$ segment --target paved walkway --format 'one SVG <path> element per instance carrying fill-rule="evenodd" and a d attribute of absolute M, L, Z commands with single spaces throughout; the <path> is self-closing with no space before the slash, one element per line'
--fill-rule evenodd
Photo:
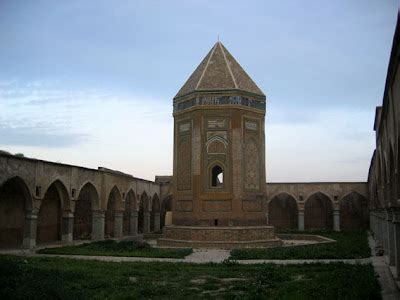
<path fill-rule="evenodd" d="M 139 261 L 144 262 L 171 262 L 194 263 L 220 263 L 229 258 L 230 250 L 194 249 L 194 252 L 183 259 L 165 258 L 126 257 L 104 256 L 65 255 L 51 254 L 37 254 L 28 250 L 19 250 L 1 251 L 0 253 L 24 256 L 37 257 L 59 257 L 83 260 L 92 260 L 114 262 L 135 262 Z M 256 264 L 269 263 L 282 265 L 312 263 L 329 263 L 340 262 L 352 264 L 368 264 L 372 262 L 370 258 L 363 259 L 319 259 L 289 260 L 237 260 L 237 263 L 242 264 Z"/>
<path fill-rule="evenodd" d="M 374 256 L 373 250 L 376 245 L 374 240 L 370 234 L 369 236 L 369 245 L 372 251 L 372 255 L 371 260 L 375 271 L 378 275 L 378 279 L 380 284 L 382 288 L 382 298 L 385 300 L 396 300 L 400 299 L 400 292 L 397 286 L 396 282 L 388 265 L 386 262 L 386 256 Z"/>

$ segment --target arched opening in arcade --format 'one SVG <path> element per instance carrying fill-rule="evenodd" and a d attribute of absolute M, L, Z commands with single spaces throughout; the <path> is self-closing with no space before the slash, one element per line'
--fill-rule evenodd
<path fill-rule="evenodd" d="M 152 202 L 152 208 L 150 214 L 150 231 L 153 232 L 157 231 L 159 230 L 160 222 L 160 202 L 159 198 L 157 194 L 156 193 L 153 197 Z"/>
<path fill-rule="evenodd" d="M 389 186 L 390 192 L 390 196 L 392 204 L 395 205 L 397 201 L 398 186 L 396 184 L 396 163 L 394 153 L 394 146 L 390 145 L 389 146 L 389 182 L 390 188 Z"/>
<path fill-rule="evenodd" d="M 165 222 L 166 214 L 168 211 L 172 211 L 172 195 L 168 195 L 162 202 L 161 209 L 160 223 L 161 229 L 165 226 Z"/>
<path fill-rule="evenodd" d="M 269 207 L 268 214 L 269 224 L 275 226 L 276 228 L 293 229 L 298 229 L 298 210 L 297 203 L 294 197 L 286 193 L 280 193 L 272 198 L 269 203 Z"/>
<path fill-rule="evenodd" d="M 14 178 L 7 180 L 4 184 L 0 186 L 0 216 L 1 214 L 0 223 L 0 248 L 5 248 L 21 246 L 23 242 L 25 214 L 26 210 L 30 210 L 32 198 L 28 187 L 22 179 L 18 177 L 14 177 Z"/>
<path fill-rule="evenodd" d="M 64 185 L 61 181 L 57 180 L 49 186 L 47 190 L 41 203 L 38 215 L 37 228 L 37 244 L 61 240 L 62 232 L 62 213 L 65 205 L 65 209 L 69 209 L 69 195 L 67 190 Z"/>
<path fill-rule="evenodd" d="M 143 192 L 140 198 L 139 204 L 138 223 L 138 231 L 139 233 L 143 233 L 145 232 L 145 228 L 147 220 L 145 220 L 146 216 L 146 215 L 148 212 L 149 203 L 149 199 L 146 193 L 147 192 Z"/>
<path fill-rule="evenodd" d="M 377 154 L 377 168 L 378 176 L 377 174 L 378 184 L 378 197 L 381 208 L 386 206 L 385 189 L 386 183 L 387 181 L 385 175 L 386 175 L 386 171 L 383 159 L 382 154 L 378 149 Z"/>
<path fill-rule="evenodd" d="M 99 203 L 99 199 L 97 191 L 95 187 L 90 183 L 86 183 L 81 189 L 79 193 L 78 199 L 75 204 L 74 217 L 73 239 L 90 239 L 92 231 L 92 210 L 95 205 Z"/>
<path fill-rule="evenodd" d="M 107 205 L 107 209 L 105 215 L 105 237 L 114 237 L 115 235 L 115 214 L 118 208 L 119 209 L 120 209 L 122 202 L 121 194 L 116 186 L 114 186 L 109 195 Z"/>
<path fill-rule="evenodd" d="M 394 163 L 392 167 L 397 166 L 397 176 L 392 180 L 395 180 L 396 189 L 396 199 L 400 199 L 400 144 L 398 143 L 396 155 L 392 155 L 397 158 L 397 163 Z M 397 138 L 397 141 L 400 141 L 400 134 Z M 398 179 L 395 179 L 396 178 Z"/>
<path fill-rule="evenodd" d="M 332 202 L 328 196 L 320 192 L 317 192 L 308 198 L 305 204 L 304 218 L 305 224 L 305 229 L 333 229 L 333 213 Z"/>
<path fill-rule="evenodd" d="M 123 218 L 123 235 L 125 235 L 125 236 L 134 234 L 135 233 L 131 232 L 132 228 L 131 221 L 132 223 L 132 214 L 137 210 L 136 205 L 136 198 L 134 193 L 131 189 L 126 196 L 125 203 Z"/>
<path fill-rule="evenodd" d="M 368 202 L 366 198 L 360 194 L 356 192 L 352 192 L 347 195 L 341 200 L 340 205 L 340 230 L 353 229 L 359 229 L 363 228 L 367 230 L 369 221 L 368 223 L 369 218 L 368 213 Z"/>

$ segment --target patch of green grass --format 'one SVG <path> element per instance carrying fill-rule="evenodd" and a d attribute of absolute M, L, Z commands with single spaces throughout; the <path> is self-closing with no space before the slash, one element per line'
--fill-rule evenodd
<path fill-rule="evenodd" d="M 95 242 L 72 246 L 67 246 L 41 249 L 36 253 L 45 254 L 74 255 L 101 256 L 110 256 L 133 257 L 146 257 L 169 258 L 183 258 L 193 252 L 190 248 L 175 249 L 169 248 L 156 248 L 150 247 L 150 245 L 144 242 L 130 241 L 123 241 L 117 242 L 113 240 L 107 240 L 103 241 Z"/>
<path fill-rule="evenodd" d="M 0 299 L 93 299 L 132 299 L 155 298 L 162 299 L 207 298 L 288 299 L 380 299 L 380 288 L 371 265 L 354 265 L 339 263 L 332 264 L 276 265 L 240 265 L 236 263 L 214 264 L 154 263 L 137 262 L 133 263 L 117 263 L 93 261 L 80 261 L 64 258 L 0 256 Z"/>
<path fill-rule="evenodd" d="M 341 232 L 325 231 L 307 231 L 303 234 L 313 234 L 320 235 L 337 241 L 334 243 L 296 246 L 269 248 L 253 248 L 235 249 L 231 251 L 231 259 L 236 259 L 240 260 L 247 259 L 346 259 L 369 258 L 371 252 L 368 243 L 367 231 L 356 230 L 354 231 L 345 231 Z M 299 232 L 289 232 L 292 233 L 301 233 Z"/>

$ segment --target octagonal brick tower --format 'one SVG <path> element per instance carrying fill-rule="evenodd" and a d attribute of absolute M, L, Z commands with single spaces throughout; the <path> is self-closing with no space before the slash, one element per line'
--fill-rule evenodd
<path fill-rule="evenodd" d="M 266 102 L 265 95 L 228 51 L 221 42 L 217 42 L 202 61 L 173 99 L 174 114 L 173 205 L 172 224 L 179 226 L 249 226 L 266 225 L 265 139 L 264 125 Z"/>

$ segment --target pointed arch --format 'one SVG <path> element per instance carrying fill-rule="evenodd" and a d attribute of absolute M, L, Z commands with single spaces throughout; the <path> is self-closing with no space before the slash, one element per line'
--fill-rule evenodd
<path fill-rule="evenodd" d="M 137 210 L 137 203 L 135 194 L 131 188 L 126 195 L 124 211 L 123 220 L 123 235 L 127 235 L 131 234 L 130 229 L 131 231 L 130 221 L 131 223 L 131 214 Z"/>
<path fill-rule="evenodd" d="M 55 188 L 60 198 L 60 204 L 63 210 L 71 210 L 71 200 L 70 195 L 68 189 L 64 183 L 64 182 L 59 179 L 55 179 L 48 187 L 44 194 L 46 194 L 51 188 Z"/>
<path fill-rule="evenodd" d="M 32 197 L 28 187 L 24 180 L 17 176 L 7 179 L 0 187 L 0 216 L 1 214 L 0 223 L 0 248 L 5 248 L 10 247 L 21 246 L 23 241 L 24 230 L 25 212 L 33 209 Z"/>
<path fill-rule="evenodd" d="M 208 184 L 209 188 L 218 188 L 223 189 L 226 185 L 226 178 L 227 176 L 226 171 L 227 169 L 225 165 L 222 161 L 217 159 L 217 160 L 212 161 L 208 166 Z"/>
<path fill-rule="evenodd" d="M 395 168 L 395 177 L 398 176 L 396 177 L 398 178 L 394 178 L 395 182 L 394 184 L 396 187 L 396 199 L 400 199 L 400 127 L 399 129 L 396 145 L 398 147 L 394 147 L 397 151 L 398 152 L 394 151 L 395 159 L 397 160 L 394 166 Z"/>
<path fill-rule="evenodd" d="M 213 136 L 207 141 L 206 145 L 207 153 L 210 154 L 226 154 L 227 148 L 228 143 L 227 142 L 223 137 L 219 136 Z"/>
<path fill-rule="evenodd" d="M 152 198 L 152 208 L 150 214 L 150 231 L 153 232 L 155 231 L 156 227 L 156 225 L 155 227 L 157 220 L 159 223 L 160 213 L 160 202 L 157 194 L 156 192 Z M 155 219 L 158 218 L 158 220 Z"/>
<path fill-rule="evenodd" d="M 45 195 L 50 188 L 55 187 L 59 193 L 61 198 L 59 199 L 63 202 L 60 204 L 64 207 L 69 207 L 66 209 L 69 209 L 70 205 L 70 195 L 69 188 L 67 188 L 68 185 L 61 179 L 63 178 L 56 177 L 51 180 L 49 184 L 43 188 L 44 193 L 42 194 Z"/>
<path fill-rule="evenodd" d="M 73 235 L 74 239 L 90 239 L 92 230 L 92 210 L 98 207 L 99 200 L 99 196 L 94 184 L 88 181 L 79 189 L 78 199 L 75 204 L 74 217 L 74 230 Z"/>
<path fill-rule="evenodd" d="M 343 196 L 340 202 L 340 229 L 364 229 L 368 228 L 368 202 L 367 198 L 363 195 L 355 191 L 352 191 Z"/>
<path fill-rule="evenodd" d="M 99 198 L 100 192 L 98 188 L 95 183 L 90 180 L 87 180 L 83 182 L 77 190 L 77 195 L 80 195 L 82 189 L 86 187 L 87 189 L 88 183 L 91 187 L 91 189 L 93 188 L 97 197 L 92 197 L 93 199 L 91 200 L 93 200 L 91 204 L 92 210 L 100 209 L 100 196 Z"/>
<path fill-rule="evenodd" d="M 281 192 L 272 197 L 269 202 L 268 219 L 268 223 L 278 228 L 297 229 L 298 227 L 298 204 L 294 196 L 289 193 Z"/>
<path fill-rule="evenodd" d="M 140 202 L 140 206 L 142 206 L 144 211 L 148 212 L 149 210 L 150 212 L 150 201 L 149 197 L 146 192 L 147 191 L 143 191 L 141 195 Z"/>
<path fill-rule="evenodd" d="M 62 181 L 57 179 L 51 183 L 47 189 L 41 202 L 38 216 L 37 231 L 37 244 L 54 241 L 61 240 L 62 228 L 62 214 L 63 210 L 69 210 L 71 205 L 70 204 L 70 198 L 67 189 Z"/>
<path fill-rule="evenodd" d="M 143 233 L 144 229 L 144 223 L 145 212 L 149 212 L 150 206 L 149 201 L 149 197 L 148 197 L 146 192 L 144 191 L 143 191 L 140 197 L 139 205 L 138 222 L 138 231 L 139 233 Z"/>
<path fill-rule="evenodd" d="M 397 188 L 398 188 L 396 184 L 396 163 L 394 153 L 394 147 L 390 142 L 389 145 L 389 193 L 390 197 L 389 201 L 393 204 L 392 205 L 396 203 L 397 201 Z"/>
<path fill-rule="evenodd" d="M 380 187 L 382 187 L 386 185 L 386 170 L 385 166 L 386 164 L 384 158 L 384 156 L 381 150 L 382 149 L 378 149 L 378 156 L 377 154 L 378 162 L 378 178 Z"/>
<path fill-rule="evenodd" d="M 107 209 L 105 215 L 105 229 L 104 227 L 106 237 L 114 237 L 115 233 L 114 231 L 115 227 L 115 212 L 118 210 L 122 210 L 122 197 L 120 192 L 117 186 L 115 185 L 114 185 L 109 194 L 107 204 Z"/>
<path fill-rule="evenodd" d="M 156 192 L 153 196 L 152 201 L 152 211 L 156 212 L 160 212 L 160 202 L 159 197 L 157 193 Z"/>
<path fill-rule="evenodd" d="M 316 192 L 308 197 L 305 203 L 305 209 L 304 213 L 305 227 L 307 229 L 333 229 L 333 206 L 332 199 L 323 192 Z"/>

